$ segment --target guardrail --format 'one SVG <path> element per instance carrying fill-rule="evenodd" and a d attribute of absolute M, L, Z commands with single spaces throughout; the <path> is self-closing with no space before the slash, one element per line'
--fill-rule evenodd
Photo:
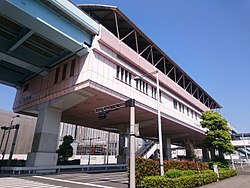
<path fill-rule="evenodd" d="M 1 173 L 8 173 L 12 172 L 13 175 L 18 174 L 28 174 L 47 173 L 51 173 L 70 172 L 74 171 L 89 172 L 107 172 L 122 171 L 126 171 L 127 169 L 127 164 L 109 164 L 105 165 L 66 165 L 50 166 L 46 166 L 26 167 L 1 167 Z"/>

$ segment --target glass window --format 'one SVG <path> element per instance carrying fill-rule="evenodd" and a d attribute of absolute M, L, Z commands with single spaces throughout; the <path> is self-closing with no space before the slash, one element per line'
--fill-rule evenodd
<path fill-rule="evenodd" d="M 173 105 L 176 110 L 177 108 L 177 101 L 175 100 L 173 100 Z"/>
<path fill-rule="evenodd" d="M 59 66 L 56 70 L 54 82 L 55 85 L 58 81 L 59 74 L 60 68 Z"/>
<path fill-rule="evenodd" d="M 116 78 L 119 78 L 120 71 L 120 67 L 117 65 Z"/>
<path fill-rule="evenodd" d="M 67 68 L 67 64 L 64 64 L 63 68 L 62 79 L 63 80 L 65 80 L 66 76 Z"/>
<path fill-rule="evenodd" d="M 75 61 L 74 59 L 71 63 L 70 72 L 70 77 L 73 76 L 74 76 L 75 66 Z"/>

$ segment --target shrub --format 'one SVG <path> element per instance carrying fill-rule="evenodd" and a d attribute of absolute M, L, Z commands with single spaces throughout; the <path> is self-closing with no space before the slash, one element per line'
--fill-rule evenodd
<path fill-rule="evenodd" d="M 168 170 L 165 174 L 166 177 L 171 178 L 175 178 L 179 177 L 183 175 L 183 172 L 180 170 L 179 170 L 172 169 Z"/>
<path fill-rule="evenodd" d="M 188 176 L 193 175 L 199 173 L 198 171 L 188 170 L 182 172 L 183 174 L 183 176 Z"/>
<path fill-rule="evenodd" d="M 237 172 L 235 170 L 229 169 L 231 170 L 220 169 L 219 172 L 219 179 L 222 180 L 227 178 L 232 177 L 237 175 Z"/>
<path fill-rule="evenodd" d="M 135 172 L 136 184 L 139 185 L 141 184 L 144 177 L 149 176 L 155 176 L 160 175 L 160 169 L 159 162 L 154 160 L 149 159 L 145 159 L 141 157 L 137 157 L 135 161 Z M 164 161 L 164 171 L 166 172 L 171 169 L 182 170 L 196 170 L 194 171 L 201 170 L 207 170 L 208 168 L 208 163 L 199 162 L 189 161 L 185 161 L 187 160 L 183 161 Z"/>
<path fill-rule="evenodd" d="M 209 163 L 209 168 L 212 169 L 213 169 L 213 165 L 215 164 L 219 167 L 217 168 L 229 169 L 229 162 L 223 158 L 217 156 L 212 159 L 211 160 Z"/>
<path fill-rule="evenodd" d="M 9 166 L 25 166 L 26 162 L 26 160 L 21 160 L 23 159 L 17 160 L 19 159 L 14 159 L 12 160 L 11 161 L 11 162 Z M 0 167 L 3 166 L 7 166 L 8 160 L 1 160 L 0 163 Z"/>
<path fill-rule="evenodd" d="M 57 165 L 80 165 L 80 159 L 73 159 L 75 160 L 63 161 L 59 161 L 58 160 Z"/>
<path fill-rule="evenodd" d="M 157 176 L 145 177 L 143 181 L 143 187 L 146 188 L 153 188 L 151 187 L 158 188 L 163 188 L 161 187 L 168 188 L 193 188 L 197 187 L 217 181 L 217 177 L 216 173 L 212 172 L 208 172 L 204 173 L 199 173 L 188 176 L 183 176 L 176 178 L 170 178 L 159 176 Z"/>

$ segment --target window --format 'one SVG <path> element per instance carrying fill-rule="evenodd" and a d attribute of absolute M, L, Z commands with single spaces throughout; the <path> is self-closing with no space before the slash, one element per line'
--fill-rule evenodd
<path fill-rule="evenodd" d="M 131 85 L 131 82 L 132 76 L 130 72 L 122 68 L 118 65 L 117 64 L 116 73 L 116 78 L 120 80 L 121 81 L 125 82 L 127 84 Z"/>
<path fill-rule="evenodd" d="M 175 100 L 173 100 L 173 105 L 176 110 L 177 108 L 177 101 Z"/>
<path fill-rule="evenodd" d="M 119 79 L 120 69 L 120 68 L 117 64 L 117 67 L 116 78 Z"/>
<path fill-rule="evenodd" d="M 56 67 L 55 80 L 54 78 L 54 83 L 55 85 L 58 81 L 59 74 L 60 68 L 59 66 L 57 69 Z"/>
<path fill-rule="evenodd" d="M 128 84 L 131 85 L 131 81 L 132 77 L 131 73 L 129 73 L 129 79 Z"/>
<path fill-rule="evenodd" d="M 66 76 L 67 68 L 67 64 L 64 64 L 63 69 L 62 76 L 62 80 L 65 80 Z"/>
<path fill-rule="evenodd" d="M 183 104 L 179 103 L 179 110 L 181 113 L 182 109 L 182 105 Z"/>
<path fill-rule="evenodd" d="M 157 91 L 155 87 L 151 86 L 152 98 L 156 99 L 156 93 Z"/>
<path fill-rule="evenodd" d="M 70 77 L 73 76 L 74 76 L 75 65 L 75 61 L 74 59 L 71 63 L 70 72 Z"/>
<path fill-rule="evenodd" d="M 23 92 L 28 91 L 29 87 L 29 83 L 28 83 L 24 85 Z"/>
<path fill-rule="evenodd" d="M 187 113 L 188 117 L 190 113 L 190 109 L 188 108 L 187 108 Z"/>
<path fill-rule="evenodd" d="M 128 80 L 128 71 L 125 70 L 125 81 L 127 84 Z"/>
<path fill-rule="evenodd" d="M 123 81 L 124 79 L 124 70 L 125 69 L 121 68 L 121 75 L 120 80 Z"/>

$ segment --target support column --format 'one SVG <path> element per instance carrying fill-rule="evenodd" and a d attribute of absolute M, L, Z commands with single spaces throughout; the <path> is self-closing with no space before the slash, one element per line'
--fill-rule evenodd
<path fill-rule="evenodd" d="M 28 155 L 27 159 L 26 166 L 39 166 L 56 165 L 57 163 L 57 155 L 56 151 L 58 144 L 58 138 L 61 116 L 61 111 L 57 109 L 51 108 L 47 106 L 43 106 L 39 111 L 33 142 L 31 151 Z"/>
<path fill-rule="evenodd" d="M 165 136 L 163 138 L 163 156 L 164 160 L 172 160 L 171 145 L 171 139 Z"/>
<path fill-rule="evenodd" d="M 189 140 L 187 140 L 186 143 L 186 158 L 189 160 L 193 160 L 195 156 L 194 152 L 194 148 L 193 143 Z"/>
<path fill-rule="evenodd" d="M 128 128 L 122 128 L 121 130 L 120 128 L 119 139 L 119 151 L 117 159 L 117 163 L 120 164 L 126 164 L 129 159 L 129 143 L 130 145 L 129 138 L 129 132 Z"/>

